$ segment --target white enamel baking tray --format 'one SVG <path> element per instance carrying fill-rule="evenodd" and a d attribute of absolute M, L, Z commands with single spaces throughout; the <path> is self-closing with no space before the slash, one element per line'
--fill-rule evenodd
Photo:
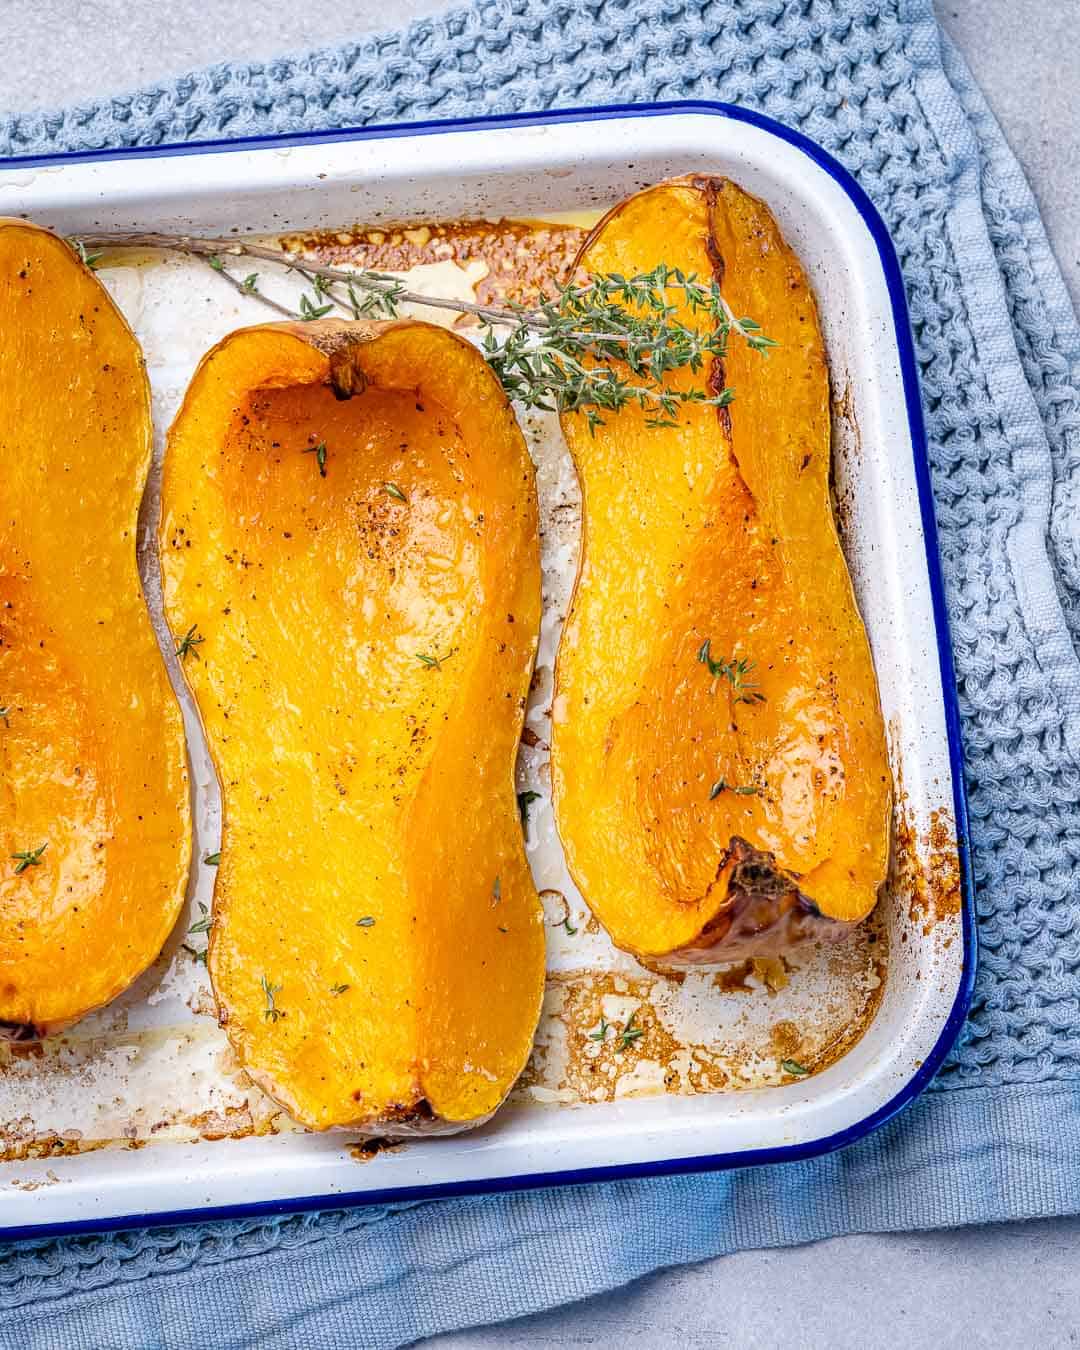
<path fill-rule="evenodd" d="M 26 216 L 66 234 L 112 230 L 261 234 L 468 217 L 541 217 L 604 207 L 644 185 L 689 171 L 727 174 L 769 203 L 815 286 L 829 351 L 834 396 L 835 484 L 845 545 L 874 652 L 898 793 L 898 864 L 879 911 L 888 972 L 869 1028 L 845 1054 L 811 1079 L 764 1087 L 777 1074 L 760 1038 L 784 1007 L 810 1029 L 826 966 L 793 979 L 793 991 L 719 994 L 710 971 L 653 991 L 654 1006 L 681 1026 L 684 1080 L 700 1087 L 674 1095 L 646 1063 L 598 1102 L 560 1087 L 550 1062 L 560 994 L 578 966 L 605 972 L 624 1017 L 642 972 L 586 926 L 587 911 L 563 870 L 545 801 L 530 827 L 529 850 L 539 885 L 562 890 L 580 937 L 550 926 L 553 993 L 538 1070 L 489 1125 L 465 1135 L 418 1140 L 358 1161 L 355 1135 L 317 1136 L 282 1126 L 267 1134 L 268 1104 L 241 1099 L 206 995 L 205 975 L 182 951 L 179 930 L 159 963 L 118 1004 L 84 1023 L 41 1061 L 12 1052 L 0 1070 L 0 1109 L 6 1161 L 0 1163 L 0 1237 L 78 1230 L 735 1166 L 800 1158 L 843 1146 L 885 1122 L 924 1088 L 960 1031 L 970 995 L 975 953 L 958 719 L 915 364 L 899 270 L 885 227 L 868 198 L 840 165 L 803 137 L 759 115 L 713 103 L 585 111 L 0 163 L 0 214 Z M 154 391 L 158 443 L 197 355 L 231 327 L 266 317 L 230 291 L 206 305 L 207 273 L 194 284 L 178 262 L 149 278 L 133 269 L 103 274 L 145 345 Z M 213 848 L 217 796 L 200 732 L 188 716 L 200 857 Z M 571 553 L 549 530 L 541 669 L 554 650 Z M 538 463 L 543 510 L 574 492 L 544 426 L 526 427 Z M 725 1070 L 729 1091 L 702 1091 L 691 1062 L 711 1037 L 711 1053 L 757 1047 Z M 521 785 L 543 782 L 543 742 L 521 760 Z M 190 905 L 209 898 L 210 870 L 196 866 Z M 529 722 L 541 727 L 542 706 L 534 699 Z M 252 1129 L 231 1128 L 245 1110 Z M 153 569 L 143 558 L 153 608 Z"/>

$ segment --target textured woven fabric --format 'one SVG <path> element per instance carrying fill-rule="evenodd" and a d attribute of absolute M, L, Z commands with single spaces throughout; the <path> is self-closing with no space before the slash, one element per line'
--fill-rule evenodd
<path fill-rule="evenodd" d="M 1080 901 L 1074 881 L 1080 835 L 1080 333 L 1027 185 L 960 59 L 942 40 L 925 0 L 492 0 L 415 23 L 408 31 L 294 59 L 209 70 L 123 98 L 46 115 L 0 117 L 0 153 L 16 155 L 605 102 L 717 98 L 758 108 L 808 134 L 844 161 L 872 196 L 894 235 L 906 281 L 920 365 L 964 728 L 981 950 L 976 1002 L 963 1040 L 925 1099 L 881 1134 L 827 1160 L 730 1174 L 22 1245 L 0 1253 L 0 1345 L 142 1344 L 393 1345 L 441 1329 L 520 1314 L 618 1284 L 655 1267 L 748 1246 L 800 1241 L 840 1233 L 1080 1211 Z"/>

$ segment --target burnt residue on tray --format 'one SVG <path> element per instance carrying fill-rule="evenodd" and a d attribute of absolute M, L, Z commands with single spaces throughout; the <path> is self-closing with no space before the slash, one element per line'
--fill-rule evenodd
<path fill-rule="evenodd" d="M 111 1139 L 91 1139 L 84 1137 L 80 1131 L 72 1129 L 61 1131 L 35 1128 L 33 1122 L 28 1117 L 17 1121 L 4 1122 L 0 1127 L 0 1162 L 27 1161 L 66 1157 L 98 1150 L 119 1142 Z"/>
<path fill-rule="evenodd" d="M 381 1154 L 396 1153 L 401 1152 L 405 1145 L 401 1139 L 393 1139 L 379 1136 L 361 1140 L 349 1146 L 348 1151 L 351 1158 L 358 1162 L 370 1162 Z"/>
<path fill-rule="evenodd" d="M 511 1096 L 515 1100 L 572 1105 L 662 1094 L 694 1095 L 778 1083 L 820 1072 L 848 1052 L 873 1022 L 883 995 L 888 954 L 887 926 L 882 912 L 878 911 L 838 943 L 813 945 L 777 958 L 749 958 L 716 969 L 681 971 L 673 978 L 638 967 L 638 973 L 586 970 L 550 973 L 534 1054 Z M 804 996 L 810 986 L 822 993 L 819 1007 Z M 707 1015 L 695 1031 L 694 1005 Z"/>
<path fill-rule="evenodd" d="M 531 303 L 542 292 L 550 294 L 567 279 L 586 232 L 578 226 L 505 220 L 496 221 L 472 220 L 371 229 L 358 226 L 345 230 L 286 236 L 279 241 L 288 251 L 301 251 L 312 260 L 328 265 L 347 265 L 382 271 L 400 272 L 419 265 L 447 261 L 466 263 L 480 260 L 489 269 L 474 291 L 476 300 L 480 304 Z M 475 321 L 463 315 L 457 326 L 467 326 Z"/>
<path fill-rule="evenodd" d="M 940 808 L 932 810 L 928 820 L 921 818 L 912 810 L 905 786 L 902 763 L 893 755 L 895 784 L 893 846 L 888 887 L 893 894 L 904 898 L 910 923 L 927 936 L 940 924 L 955 921 L 962 908 L 962 883 L 955 821 L 951 812 Z M 899 728 L 890 724 L 890 739 L 895 743 L 899 738 Z"/>
<path fill-rule="evenodd" d="M 954 826 L 950 814 L 941 810 L 932 811 L 929 824 L 921 827 L 908 810 L 905 801 L 897 804 L 892 886 L 896 893 L 906 896 L 910 920 L 927 935 L 941 922 L 953 919 L 960 913 L 962 902 L 960 865 Z"/>

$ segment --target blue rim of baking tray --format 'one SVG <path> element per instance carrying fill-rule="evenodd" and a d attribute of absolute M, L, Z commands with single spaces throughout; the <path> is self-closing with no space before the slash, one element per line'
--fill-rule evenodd
<path fill-rule="evenodd" d="M 803 134 L 763 114 L 715 101 L 683 101 L 664 104 L 618 105 L 322 131 L 40 156 L 0 158 L 0 169 L 72 162 L 205 154 L 308 144 L 322 144 L 542 125 L 683 114 L 706 114 L 752 125 L 792 144 L 825 171 L 851 200 L 874 240 L 885 276 L 893 316 L 918 491 L 942 687 L 956 823 L 962 911 L 963 965 L 953 1005 L 933 1048 L 914 1075 L 891 1100 L 860 1121 L 837 1133 L 804 1143 L 740 1152 L 466 1181 L 307 1196 L 274 1201 L 0 1228 L 0 1239 L 100 1232 L 147 1226 L 285 1214 L 315 1209 L 410 1201 L 644 1177 L 705 1172 L 806 1159 L 843 1148 L 876 1130 L 912 1102 L 930 1082 L 960 1033 L 973 993 L 977 947 L 960 720 L 916 362 L 901 271 L 887 227 L 866 192 L 839 161 Z"/>

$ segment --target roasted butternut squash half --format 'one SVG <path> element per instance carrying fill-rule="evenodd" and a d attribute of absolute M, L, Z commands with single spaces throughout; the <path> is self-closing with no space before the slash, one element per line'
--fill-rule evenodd
<path fill-rule="evenodd" d="M 146 608 L 136 564 L 137 517 L 152 454 L 149 390 L 139 345 L 97 278 L 59 237 L 23 221 L 0 219 L 0 795 L 0 1013 L 9 1035 L 30 1038 L 71 1022 L 122 992 L 157 957 L 183 905 L 190 856 L 190 817 L 183 724 Z"/>
<path fill-rule="evenodd" d="M 610 212 L 586 242 L 577 262 L 587 272 L 645 273 L 663 262 L 710 283 L 716 277 L 734 314 L 753 318 L 778 345 L 765 359 L 734 334 L 709 376 L 710 387 L 735 391 L 730 407 L 682 404 L 676 428 L 656 429 L 636 405 L 610 415 L 593 435 L 579 414 L 565 416 L 564 429 L 582 483 L 584 518 L 580 572 L 557 658 L 551 778 L 557 822 L 572 875 L 617 946 L 674 964 L 768 953 L 810 938 L 838 935 L 872 910 L 886 872 L 889 849 L 891 779 L 873 664 L 831 510 L 829 384 L 822 337 L 808 280 L 765 205 L 725 179 L 671 181 L 641 193 Z"/>
<path fill-rule="evenodd" d="M 299 1121 L 314 1129 L 375 1125 L 382 1132 L 477 1123 L 497 1108 L 529 1056 L 544 985 L 543 913 L 525 859 L 512 776 L 539 628 L 541 590 L 533 466 L 504 394 L 480 354 L 460 337 L 425 323 L 322 323 L 252 327 L 227 336 L 200 364 L 167 441 L 160 546 L 167 616 L 175 633 L 197 644 L 185 666 L 221 780 L 224 823 L 207 961 L 221 1020 L 247 1073 Z"/>

